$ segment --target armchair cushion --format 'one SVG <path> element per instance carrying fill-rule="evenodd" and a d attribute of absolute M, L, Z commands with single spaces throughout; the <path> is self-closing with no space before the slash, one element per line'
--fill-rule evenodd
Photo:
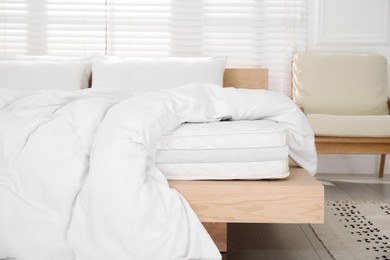
<path fill-rule="evenodd" d="M 379 55 L 361 54 L 335 54 L 299 53 L 294 56 L 292 70 L 293 68 L 293 97 L 297 104 L 305 108 L 305 113 L 312 114 L 355 115 L 389 115 L 387 95 L 387 62 L 385 57 Z"/>
<path fill-rule="evenodd" d="M 326 136 L 349 137 L 390 137 L 390 115 L 366 116 L 349 116 L 337 115 L 315 114 L 309 114 L 307 116 L 310 123 L 316 136 Z"/>

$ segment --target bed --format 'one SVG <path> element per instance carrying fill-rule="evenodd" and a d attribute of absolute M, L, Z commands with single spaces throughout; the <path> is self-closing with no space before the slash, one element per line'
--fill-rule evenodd
<path fill-rule="evenodd" d="M 226 251 L 227 223 L 321 223 L 323 219 L 323 187 L 308 172 L 314 173 L 316 158 L 313 135 L 305 117 L 288 97 L 276 92 L 242 90 L 221 88 L 226 58 L 147 60 L 129 59 L 120 62 L 104 58 L 92 64 L 93 88 L 76 92 L 87 85 L 90 72 L 88 61 L 62 61 L 42 60 L 0 61 L 0 87 L 0 108 L 0 254 L 0 258 L 41 259 L 123 259 L 155 259 L 157 254 L 162 259 L 220 259 L 220 254 L 199 220 L 202 221 L 221 251 Z M 287 125 L 290 154 L 298 164 L 309 171 L 293 166 L 289 168 L 289 177 L 278 180 L 168 181 L 155 164 L 155 145 L 162 135 L 186 122 L 196 123 L 226 120 L 253 120 L 266 118 Z M 262 89 L 267 88 L 267 69 L 226 69 L 224 83 L 228 86 Z M 160 82 L 175 89 L 155 90 L 161 86 Z M 152 92 L 135 94 L 133 87 Z M 151 72 L 156 72 L 158 77 L 151 77 Z M 139 82 L 148 84 L 140 87 Z M 190 85 L 182 86 L 183 81 Z M 125 89 L 112 89 L 120 86 Z"/>
<path fill-rule="evenodd" d="M 217 245 L 221 252 L 227 252 L 227 223 L 289 223 L 293 224 L 306 223 L 324 223 L 324 188 L 318 181 L 305 170 L 290 162 L 290 176 L 280 180 L 247 180 L 203 181 L 199 180 L 193 181 L 170 181 L 170 186 L 176 189 L 185 197 L 200 219 Z M 237 88 L 268 89 L 268 69 L 226 69 L 224 76 L 224 86 L 232 86 Z"/>

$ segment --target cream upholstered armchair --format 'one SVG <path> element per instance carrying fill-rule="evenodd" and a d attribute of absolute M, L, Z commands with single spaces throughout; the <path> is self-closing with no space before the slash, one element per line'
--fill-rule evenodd
<path fill-rule="evenodd" d="M 316 145 L 318 153 L 353 154 L 381 154 L 381 159 L 379 169 L 379 177 L 383 177 L 386 154 L 390 154 L 390 117 L 389 113 L 390 101 L 387 95 L 387 62 L 385 57 L 379 55 L 363 54 L 330 54 L 308 53 L 298 53 L 293 57 L 292 72 L 293 98 L 298 105 L 302 107 L 310 122 L 315 133 Z"/>

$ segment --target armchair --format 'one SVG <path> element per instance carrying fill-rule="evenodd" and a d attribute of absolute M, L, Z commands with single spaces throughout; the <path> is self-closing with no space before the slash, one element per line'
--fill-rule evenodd
<path fill-rule="evenodd" d="M 363 54 L 333 54 L 299 53 L 294 56 L 292 66 L 292 90 L 293 98 L 298 106 L 302 107 L 312 126 L 316 136 L 315 140 L 318 154 L 380 154 L 381 158 L 378 176 L 383 178 L 386 155 L 390 153 L 390 100 L 387 96 L 387 62 L 385 57 L 379 55 Z"/>

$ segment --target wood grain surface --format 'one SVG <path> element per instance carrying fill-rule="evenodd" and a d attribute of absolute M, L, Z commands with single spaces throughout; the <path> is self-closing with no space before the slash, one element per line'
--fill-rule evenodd
<path fill-rule="evenodd" d="M 170 181 L 170 186 L 180 192 L 187 200 L 202 222 L 238 223 L 323 223 L 324 197 L 324 189 L 322 185 L 303 168 L 293 167 L 289 169 L 291 173 L 288 178 L 280 180 L 238 181 Z"/>
<path fill-rule="evenodd" d="M 225 69 L 224 78 L 224 87 L 230 87 L 250 89 L 268 89 L 268 69 L 262 68 L 251 68 L 249 69 Z"/>

